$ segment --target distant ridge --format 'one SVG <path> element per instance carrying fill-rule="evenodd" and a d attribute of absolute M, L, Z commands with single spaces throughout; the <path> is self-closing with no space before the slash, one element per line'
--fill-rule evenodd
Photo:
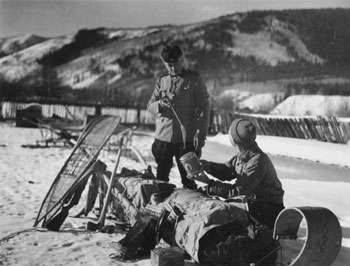
<path fill-rule="evenodd" d="M 127 104 L 134 106 L 138 104 L 144 105 L 154 87 L 155 79 L 164 69 L 159 59 L 159 53 L 165 43 L 178 43 L 184 51 L 190 68 L 200 72 L 204 78 L 212 96 L 219 95 L 223 89 L 242 82 L 256 82 L 279 81 L 282 87 L 301 79 L 310 81 L 328 78 L 350 80 L 350 9 L 306 9 L 308 10 L 256 11 L 226 15 L 206 21 L 183 25 L 164 25 L 133 29 L 116 29 L 110 28 L 82 29 L 73 36 L 63 36 L 52 38 L 47 38 L 31 35 L 0 39 L 0 85 L 6 89 L 6 97 L 21 87 L 27 89 L 21 94 L 28 98 L 37 96 L 69 101 L 94 101 L 118 105 L 125 104 L 125 99 L 129 99 Z"/>

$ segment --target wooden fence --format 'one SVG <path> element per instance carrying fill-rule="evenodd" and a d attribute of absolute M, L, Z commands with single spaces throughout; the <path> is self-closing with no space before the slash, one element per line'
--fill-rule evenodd
<path fill-rule="evenodd" d="M 54 114 L 66 119 L 72 119 L 72 117 L 79 120 L 84 120 L 87 115 L 95 115 L 97 111 L 95 106 L 62 105 L 58 104 L 40 104 L 42 111 L 42 115 L 45 117 L 52 117 Z M 103 115 L 104 114 L 115 115 L 121 117 L 121 122 L 127 124 L 153 124 L 154 120 L 153 116 L 147 112 L 147 110 L 136 109 L 132 109 L 108 107 L 101 107 L 98 112 Z M 17 110 L 23 109 L 28 106 L 28 103 L 10 102 L 1 102 L 1 110 L 0 116 L 5 119 L 15 119 Z"/>
<path fill-rule="evenodd" d="M 287 116 L 265 115 L 239 113 L 222 112 L 214 114 L 209 129 L 213 131 L 227 133 L 231 122 L 236 118 L 248 118 L 256 125 L 258 134 L 263 135 L 297 138 L 306 139 L 315 139 L 320 141 L 344 144 L 350 143 L 350 118 L 342 118 L 318 116 Z"/>
<path fill-rule="evenodd" d="M 286 137 L 306 139 L 316 139 L 320 141 L 345 144 L 350 143 L 350 118 L 323 117 L 319 116 L 278 116 L 238 113 L 219 111 L 212 111 L 210 117 L 209 134 L 215 134 L 219 132 L 227 133 L 230 125 L 234 119 L 242 117 L 251 119 L 257 127 L 258 134 L 265 135 Z M 54 114 L 64 118 L 69 118 L 73 116 L 77 119 L 83 120 L 88 115 L 95 115 L 96 111 L 95 106 L 81 106 L 50 104 L 41 104 L 43 116 L 50 117 Z M 108 107 L 101 107 L 100 114 L 109 114 L 121 117 L 121 122 L 127 124 L 131 124 L 154 125 L 154 116 L 150 114 L 146 110 L 128 109 Z M 1 102 L 1 114 L 4 119 L 16 119 L 16 110 L 25 108 L 28 105 L 24 103 L 6 102 Z"/>

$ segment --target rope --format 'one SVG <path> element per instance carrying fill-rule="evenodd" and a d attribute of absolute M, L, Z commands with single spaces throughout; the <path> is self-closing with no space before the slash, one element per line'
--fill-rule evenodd
<path fill-rule="evenodd" d="M 38 228 L 32 227 L 34 228 L 30 228 L 22 230 L 12 233 L 10 235 L 3 237 L 5 238 L 0 239 L 0 245 L 12 238 L 20 234 L 28 232 L 47 232 L 49 231 L 45 228 Z"/>
<path fill-rule="evenodd" d="M 280 249 L 282 248 L 279 246 L 277 247 L 271 251 L 266 255 L 259 260 L 259 261 L 255 263 L 255 265 L 259 265 L 261 262 L 274 253 Z"/>
<path fill-rule="evenodd" d="M 287 264 L 283 263 L 283 253 L 284 251 L 281 244 L 280 248 L 281 252 L 280 260 L 276 266 L 286 266 L 290 264 Z"/>

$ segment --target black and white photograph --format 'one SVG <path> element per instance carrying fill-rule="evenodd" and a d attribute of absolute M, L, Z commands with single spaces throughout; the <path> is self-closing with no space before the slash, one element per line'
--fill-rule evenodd
<path fill-rule="evenodd" d="M 113 266 L 350 266 L 350 0 L 26 0 L 0 0 L 0 265 L 9 266 Z"/>

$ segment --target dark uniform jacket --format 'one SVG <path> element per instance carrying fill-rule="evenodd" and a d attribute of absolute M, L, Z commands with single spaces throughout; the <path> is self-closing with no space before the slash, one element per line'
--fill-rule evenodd
<path fill-rule="evenodd" d="M 149 112 L 157 115 L 156 120 L 156 125 L 155 138 L 167 142 L 180 143 L 183 141 L 181 132 L 180 125 L 175 116 L 164 113 L 159 107 L 159 102 L 162 98 L 167 97 L 170 99 L 177 114 L 182 124 L 186 130 L 186 140 L 191 142 L 198 128 L 200 131 L 200 137 L 204 140 L 206 136 L 207 132 L 209 117 L 209 96 L 204 82 L 198 73 L 190 70 L 184 69 L 180 75 L 175 76 L 171 76 L 168 74 L 162 75 L 158 78 L 155 89 L 148 104 L 148 110 Z M 201 117 L 197 117 L 199 113 L 203 113 Z"/>
<path fill-rule="evenodd" d="M 255 195 L 256 199 L 261 202 L 279 204 L 283 204 L 283 199 L 284 191 L 281 183 L 277 176 L 276 170 L 268 156 L 260 149 L 255 142 L 252 147 L 245 151 L 239 153 L 226 163 L 211 163 L 208 173 L 223 181 L 237 180 L 235 184 L 240 193 L 249 197 Z"/>

